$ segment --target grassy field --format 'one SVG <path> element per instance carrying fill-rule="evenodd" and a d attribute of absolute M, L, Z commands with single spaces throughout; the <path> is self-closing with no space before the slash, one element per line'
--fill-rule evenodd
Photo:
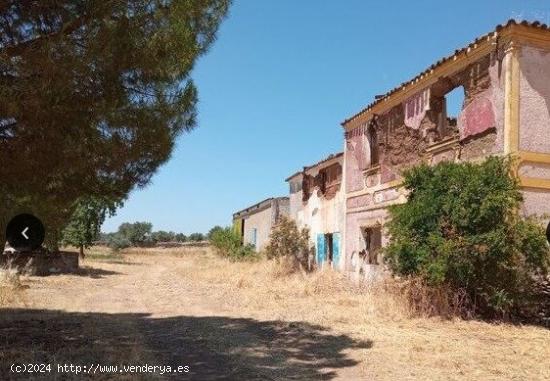
<path fill-rule="evenodd" d="M 434 318 L 414 318 L 397 295 L 357 286 L 338 273 L 326 271 L 309 274 L 287 272 L 285 266 L 271 262 L 235 263 L 216 257 L 206 248 L 148 249 L 131 249 L 115 254 L 104 248 L 93 248 L 83 262 L 80 274 L 45 277 L 22 277 L 18 285 L 8 287 L 9 281 L 3 283 L 2 314 L 0 328 L 1 362 L 2 370 L 18 357 L 27 360 L 122 363 L 188 361 L 195 379 L 217 379 L 221 378 L 284 380 L 291 379 L 396 380 L 550 380 L 550 330 L 539 327 Z"/>

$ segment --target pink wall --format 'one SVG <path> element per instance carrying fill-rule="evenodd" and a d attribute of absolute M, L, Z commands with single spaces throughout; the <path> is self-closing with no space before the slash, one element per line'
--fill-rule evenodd
<path fill-rule="evenodd" d="M 505 64 L 504 60 L 500 62 L 494 60 L 488 68 L 490 83 L 490 87 L 476 94 L 458 115 L 458 124 L 460 139 L 463 140 L 473 137 L 486 131 L 492 128 L 496 129 L 496 138 L 493 147 L 483 154 L 495 154 L 503 152 L 504 146 L 504 102 L 505 86 L 504 82 Z"/>
<path fill-rule="evenodd" d="M 534 216 L 540 218 L 545 226 L 550 220 L 550 190 L 538 189 L 526 189 L 522 191 L 524 199 L 521 209 L 521 213 L 525 216 Z"/>
<path fill-rule="evenodd" d="M 345 169 L 346 173 L 345 180 L 346 178 L 345 191 L 347 192 L 351 192 L 363 189 L 364 185 L 364 179 L 362 171 L 368 167 L 370 155 L 368 141 L 362 127 L 351 136 L 346 139 L 345 156 Z"/>
<path fill-rule="evenodd" d="M 520 53 L 520 149 L 528 151 L 550 153 L 550 52 L 541 50 L 530 46 L 523 46 Z"/>
<path fill-rule="evenodd" d="M 490 88 L 480 96 L 475 98 L 472 102 L 465 107 L 460 114 L 459 123 L 460 138 L 464 139 L 468 137 L 482 133 L 491 128 L 495 127 L 495 114 L 491 94 L 492 92 Z"/>

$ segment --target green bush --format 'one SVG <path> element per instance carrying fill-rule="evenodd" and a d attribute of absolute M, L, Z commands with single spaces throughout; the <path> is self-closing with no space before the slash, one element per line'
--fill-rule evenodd
<path fill-rule="evenodd" d="M 150 222 L 136 222 L 132 223 L 124 223 L 119 226 L 117 233 L 126 239 L 130 242 L 131 246 L 138 247 L 145 247 L 152 246 L 155 242 L 151 239 L 152 225 Z"/>
<path fill-rule="evenodd" d="M 118 233 L 117 233 L 110 235 L 107 242 L 108 247 L 116 251 L 126 248 L 130 247 L 132 245 L 129 239 Z"/>
<path fill-rule="evenodd" d="M 203 241 L 205 238 L 204 234 L 200 233 L 193 233 L 189 235 L 188 238 L 189 241 L 196 242 Z"/>
<path fill-rule="evenodd" d="M 278 224 L 274 226 L 270 234 L 270 240 L 268 245 L 265 250 L 266 254 L 268 258 L 292 258 L 305 269 L 309 268 L 308 264 L 310 251 L 309 240 L 309 230 L 306 228 L 299 230 L 295 222 L 292 220 L 285 217 L 282 217 Z"/>
<path fill-rule="evenodd" d="M 210 229 L 206 236 L 207 240 L 211 240 L 213 235 L 218 231 L 220 231 L 224 229 L 223 227 L 217 225 Z"/>
<path fill-rule="evenodd" d="M 390 207 L 391 220 L 387 226 L 391 238 L 388 247 L 384 250 L 386 262 L 396 274 L 418 276 L 434 286 L 446 286 L 455 292 L 466 292 L 474 313 L 508 314 L 518 311 L 529 297 L 535 275 L 547 273 L 550 263 L 549 247 L 542 227 L 533 218 L 521 219 L 518 213 L 522 198 L 516 177 L 511 176 L 511 159 L 491 157 L 482 163 L 441 163 L 432 167 L 425 165 L 412 168 L 404 173 L 404 185 L 409 192 L 408 203 Z"/>
<path fill-rule="evenodd" d="M 257 257 L 254 246 L 249 244 L 245 245 L 242 245 L 240 235 L 235 232 L 230 226 L 225 228 L 217 229 L 211 235 L 210 242 L 218 255 L 229 258 L 233 260 L 248 260 Z"/>

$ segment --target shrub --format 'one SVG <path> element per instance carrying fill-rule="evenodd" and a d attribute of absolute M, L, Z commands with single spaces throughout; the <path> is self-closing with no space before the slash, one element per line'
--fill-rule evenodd
<path fill-rule="evenodd" d="M 153 240 L 151 239 L 152 225 L 150 222 L 137 222 L 133 223 L 124 223 L 119 226 L 118 230 L 118 234 L 128 240 L 132 246 L 140 247 L 151 246 L 154 244 Z"/>
<path fill-rule="evenodd" d="M 188 240 L 193 242 L 197 242 L 202 241 L 205 239 L 204 234 L 200 233 L 193 233 L 188 236 Z"/>
<path fill-rule="evenodd" d="M 274 226 L 270 234 L 270 240 L 268 245 L 265 250 L 266 254 L 268 258 L 291 258 L 295 264 L 305 269 L 309 269 L 308 265 L 310 252 L 309 245 L 309 230 L 306 228 L 299 230 L 294 221 L 283 216 L 278 224 Z"/>
<path fill-rule="evenodd" d="M 127 248 L 131 246 L 131 242 L 125 237 L 120 234 L 116 233 L 111 235 L 110 235 L 107 242 L 107 246 L 115 251 L 116 251 Z"/>
<path fill-rule="evenodd" d="M 233 260 L 248 260 L 257 256 L 253 245 L 248 244 L 246 245 L 242 245 L 240 235 L 235 232 L 230 226 L 225 228 L 217 229 L 211 234 L 210 242 L 218 255 L 229 258 Z"/>
<path fill-rule="evenodd" d="M 210 229 L 206 236 L 207 240 L 211 240 L 213 235 L 217 232 L 222 230 L 225 229 L 220 226 L 217 225 Z"/>
<path fill-rule="evenodd" d="M 162 231 L 158 231 L 152 232 L 150 237 L 153 242 L 172 242 L 176 241 L 176 233 L 175 233 L 171 231 L 170 232 L 164 231 L 160 230 Z"/>
<path fill-rule="evenodd" d="M 416 276 L 435 287 L 443 286 L 455 293 L 466 292 L 471 308 L 477 313 L 506 314 L 518 311 L 530 294 L 534 276 L 548 271 L 550 260 L 549 247 L 542 227 L 532 218 L 520 219 L 518 212 L 522 198 L 516 177 L 511 176 L 511 159 L 491 157 L 482 163 L 441 163 L 432 167 L 425 165 L 412 168 L 404 173 L 404 185 L 409 192 L 408 203 L 390 207 L 391 220 L 387 225 L 391 238 L 388 246 L 384 251 L 386 260 L 392 270 L 399 275 Z"/>

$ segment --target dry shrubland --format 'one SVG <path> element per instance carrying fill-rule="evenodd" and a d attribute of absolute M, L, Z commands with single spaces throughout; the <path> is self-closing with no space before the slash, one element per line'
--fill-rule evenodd
<path fill-rule="evenodd" d="M 467 316 L 468 312 L 463 301 L 465 295 L 453 293 L 443 288 L 433 288 L 418 280 L 401 280 L 389 278 L 369 283 L 356 281 L 340 272 L 328 268 L 313 272 L 308 272 L 291 257 L 282 257 L 254 262 L 233 262 L 211 255 L 198 255 L 194 252 L 186 256 L 190 264 L 180 270 L 184 276 L 200 282 L 215 284 L 225 290 L 227 297 L 250 308 L 257 307 L 258 309 L 269 308 L 269 304 L 278 305 L 288 303 L 293 311 L 300 311 L 302 304 L 305 308 L 319 303 L 326 305 L 333 304 L 334 308 L 322 312 L 325 318 L 334 314 L 337 321 L 341 312 L 353 316 L 353 320 L 358 323 L 364 322 L 371 317 L 396 320 L 419 318 L 429 318 L 437 316 L 451 319 L 460 316 Z M 349 314 L 349 308 L 355 310 L 353 314 Z M 337 306 L 348 306 L 345 310 Z M 352 319 L 348 315 L 345 320 Z"/>
<path fill-rule="evenodd" d="M 192 316 L 233 319 L 247 319 L 259 322 L 279 322 L 300 329 L 314 326 L 320 332 L 372 343 L 369 348 L 347 348 L 343 351 L 358 364 L 338 370 L 339 379 L 362 379 L 385 380 L 403 379 L 456 380 L 550 380 L 550 330 L 541 327 L 516 325 L 440 317 L 441 313 L 430 308 L 433 298 L 445 296 L 444 290 L 428 290 L 423 285 L 399 281 L 390 281 L 374 284 L 359 284 L 340 273 L 329 269 L 309 272 L 296 268 L 293 262 L 282 259 L 237 262 L 216 256 L 208 247 L 197 248 L 147 249 L 127 249 L 115 254 L 106 249 L 94 248 L 83 263 L 83 267 L 105 272 L 104 277 L 58 276 L 32 280 L 31 289 L 21 291 L 28 294 L 28 307 L 33 308 L 104 312 L 111 314 L 146 311 L 158 317 L 187 317 Z M 208 345 L 223 353 L 233 353 L 239 340 L 259 333 L 237 330 L 229 338 L 208 336 Z M 82 348 L 79 357 L 94 358 L 87 348 Z M 457 315 L 451 309 L 442 315 Z M 143 351 L 130 358 L 145 356 Z M 132 337 L 141 336 L 137 329 Z M 293 351 L 291 346 L 280 351 Z M 66 290 L 72 290 L 67 300 Z M 123 352 L 112 350 L 121 356 Z"/>
<path fill-rule="evenodd" d="M 550 378 L 550 369 L 545 364 L 550 357 L 550 331 L 546 328 L 469 320 L 452 317 L 460 314 L 460 296 L 451 305 L 445 290 L 429 289 L 420 283 L 390 280 L 372 285 L 360 285 L 340 273 L 328 269 L 310 273 L 299 271 L 291 263 L 276 260 L 247 263 L 232 262 L 212 256 L 186 256 L 185 266 L 177 267 L 180 274 L 208 290 L 209 295 L 218 295 L 224 309 L 237 310 L 240 314 L 262 319 L 302 322 L 316 324 L 359 339 L 373 340 L 373 347 L 363 353 L 363 373 L 370 379 L 429 379 L 438 380 L 461 379 L 492 379 L 543 380 Z M 441 298 L 438 311 L 433 309 L 433 300 Z"/>
<path fill-rule="evenodd" d="M 22 298 L 22 292 L 23 286 L 20 280 L 20 276 L 16 269 L 10 268 L 2 268 L 0 271 L 0 307 L 18 301 Z"/>

